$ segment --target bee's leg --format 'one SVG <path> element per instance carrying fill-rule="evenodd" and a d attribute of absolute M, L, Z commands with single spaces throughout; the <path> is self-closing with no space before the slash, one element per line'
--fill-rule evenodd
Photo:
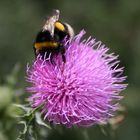
<path fill-rule="evenodd" d="M 35 58 L 37 58 L 38 52 L 33 46 L 33 48 L 35 56 Z"/>
<path fill-rule="evenodd" d="M 65 53 L 65 49 L 62 45 L 60 47 L 60 51 L 62 55 L 62 59 L 64 63 L 66 62 Z"/>
<path fill-rule="evenodd" d="M 66 60 L 66 59 L 64 54 L 62 54 L 62 59 L 65 64 Z"/>

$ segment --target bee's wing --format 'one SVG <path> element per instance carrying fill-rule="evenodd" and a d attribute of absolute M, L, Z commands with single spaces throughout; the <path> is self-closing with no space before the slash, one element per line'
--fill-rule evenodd
<path fill-rule="evenodd" d="M 48 18 L 44 26 L 43 25 L 43 30 L 48 30 L 53 37 L 54 33 L 54 23 L 59 20 L 60 11 L 58 10 L 54 10 L 52 16 L 48 17 Z"/>

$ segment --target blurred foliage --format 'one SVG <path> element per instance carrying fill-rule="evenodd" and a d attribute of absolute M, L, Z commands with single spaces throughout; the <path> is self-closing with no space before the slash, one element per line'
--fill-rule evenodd
<path fill-rule="evenodd" d="M 31 62 L 34 58 L 32 47 L 35 35 L 40 29 L 44 23 L 46 16 L 51 14 L 52 9 L 58 8 L 61 12 L 61 20 L 67 22 L 74 28 L 77 34 L 81 29 L 85 29 L 87 32 L 86 38 L 91 35 L 106 44 L 110 48 L 110 52 L 114 52 L 120 55 L 119 59 L 121 60 L 121 66 L 125 66 L 125 75 L 128 75 L 127 82 L 129 85 L 128 89 L 123 93 L 125 97 L 122 103 L 127 108 L 127 112 L 126 118 L 123 124 L 113 132 L 111 134 L 107 133 L 107 135 L 101 133 L 101 129 L 97 126 L 86 129 L 71 128 L 73 129 L 55 128 L 49 133 L 46 129 L 40 129 L 41 135 L 47 134 L 49 140 L 70 139 L 76 140 L 81 139 L 85 140 L 100 139 L 107 140 L 111 139 L 115 140 L 140 140 L 140 134 L 139 132 L 140 128 L 140 108 L 139 104 L 140 94 L 140 66 L 139 62 L 140 50 L 140 0 L 69 0 L 71 1 L 65 0 L 41 0 L 43 1 L 35 0 L 11 0 L 1 0 L 0 3 L 0 75 L 0 140 L 14 140 L 18 135 L 18 128 L 17 123 L 18 119 L 13 117 L 13 115 L 21 112 L 11 104 L 16 103 L 25 103 L 25 96 L 27 96 L 25 89 L 26 85 L 25 79 L 25 75 L 27 62 Z M 18 64 L 20 64 L 20 70 Z"/>
<path fill-rule="evenodd" d="M 42 119 L 40 108 L 41 107 L 36 108 L 32 109 L 34 108 L 28 107 L 28 105 L 25 105 L 15 104 L 16 107 L 20 108 L 22 113 L 15 115 L 20 118 L 19 124 L 24 126 L 23 127 L 18 133 L 19 133 L 16 140 L 24 140 L 28 139 L 35 140 L 47 137 L 47 131 L 49 130 L 42 128 L 45 127 L 49 129 L 51 129 L 51 127 L 45 123 Z M 45 131 L 45 133 L 42 132 Z"/>

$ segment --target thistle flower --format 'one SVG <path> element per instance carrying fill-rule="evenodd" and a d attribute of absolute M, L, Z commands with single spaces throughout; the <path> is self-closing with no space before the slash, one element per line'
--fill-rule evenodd
<path fill-rule="evenodd" d="M 90 38 L 81 42 L 81 39 L 86 32 L 82 31 L 71 41 L 65 43 L 66 50 L 65 54 L 66 60 L 65 64 L 62 60 L 61 54 L 54 57 L 54 64 L 51 63 L 49 59 L 43 59 L 39 55 L 31 67 L 27 69 L 27 80 L 31 83 L 31 87 L 28 88 L 29 91 L 33 93 L 29 99 L 33 106 L 33 107 L 37 107 L 43 104 L 42 111 L 43 115 L 44 113 L 44 118 L 51 122 L 55 124 L 62 124 L 68 127 L 75 125 L 80 126 L 90 126 L 95 124 L 104 123 L 111 117 L 113 116 L 114 111 L 117 111 L 118 101 L 123 97 L 118 94 L 128 86 L 121 83 L 127 78 L 122 76 L 123 68 L 118 68 L 119 61 L 117 60 L 118 56 L 114 56 L 114 54 L 109 54 L 107 53 L 109 49 L 107 48 L 98 41 L 98 42 L 94 39 Z"/>

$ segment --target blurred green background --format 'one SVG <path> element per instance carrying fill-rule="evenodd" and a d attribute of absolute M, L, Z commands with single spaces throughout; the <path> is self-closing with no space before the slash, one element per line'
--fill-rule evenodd
<path fill-rule="evenodd" d="M 103 134 L 98 126 L 86 129 L 67 129 L 63 131 L 55 129 L 50 132 L 44 130 L 42 133 L 48 134 L 41 139 L 56 140 L 72 140 L 111 140 L 140 140 L 140 75 L 140 61 L 139 63 L 140 55 L 140 0 L 68 0 L 4 0 L 0 0 L 0 140 L 15 140 L 18 132 L 17 120 L 12 117 L 13 110 L 12 107 L 12 103 L 25 103 L 26 96 L 23 94 L 26 93 L 25 88 L 27 84 L 25 80 L 27 63 L 32 61 L 34 57 L 32 46 L 36 34 L 40 29 L 44 23 L 47 16 L 51 14 L 52 9 L 59 9 L 61 12 L 61 20 L 67 22 L 75 29 L 75 33 L 78 33 L 81 29 L 85 29 L 87 32 L 86 37 L 91 35 L 106 44 L 110 48 L 110 52 L 114 52 L 119 55 L 119 59 L 121 60 L 121 66 L 125 66 L 125 75 L 128 75 L 127 82 L 129 84 L 128 88 L 123 93 L 125 99 L 121 102 L 126 108 L 127 115 L 125 121 L 113 132 L 109 132 L 109 134 Z"/>

